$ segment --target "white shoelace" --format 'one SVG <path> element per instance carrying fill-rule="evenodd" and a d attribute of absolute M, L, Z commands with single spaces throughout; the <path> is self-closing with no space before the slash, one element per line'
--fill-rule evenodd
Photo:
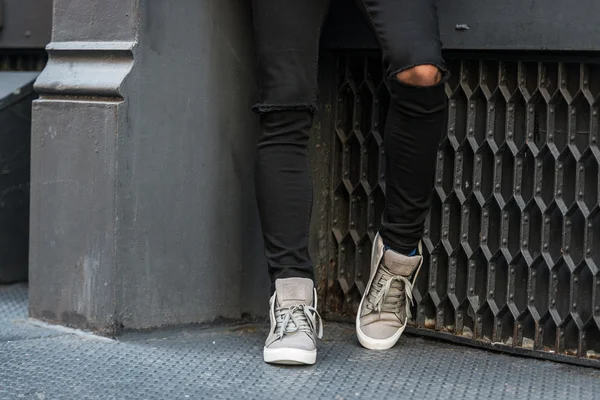
<path fill-rule="evenodd" d="M 277 339 L 281 340 L 285 334 L 289 333 L 298 332 L 316 333 L 318 338 L 322 338 L 323 333 L 322 320 L 319 314 L 315 308 L 304 304 L 301 304 L 290 307 L 279 307 L 275 308 L 276 328 L 276 332 L 275 332 Z"/>
<path fill-rule="evenodd" d="M 394 275 L 382 266 L 381 267 L 372 283 L 371 289 L 367 301 L 367 309 L 373 310 L 379 312 L 386 312 L 399 313 L 402 307 L 405 307 L 407 320 L 411 318 L 411 313 L 410 308 L 413 303 L 412 284 L 406 277 L 398 275 Z M 395 293 L 391 293 L 393 288 Z M 407 297 L 409 301 L 405 301 Z"/>

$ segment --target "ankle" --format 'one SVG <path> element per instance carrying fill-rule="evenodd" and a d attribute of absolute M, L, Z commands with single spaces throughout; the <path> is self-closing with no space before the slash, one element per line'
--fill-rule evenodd
<path fill-rule="evenodd" d="M 386 244 L 384 246 L 384 250 L 386 251 L 390 250 L 394 252 L 408 257 L 412 257 L 418 255 L 419 253 L 418 246 L 412 247 L 404 247 L 400 248 L 396 247 L 395 248 Z"/>

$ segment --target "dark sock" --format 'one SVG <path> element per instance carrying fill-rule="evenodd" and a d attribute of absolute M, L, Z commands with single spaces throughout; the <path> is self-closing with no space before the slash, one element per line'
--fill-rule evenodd
<path fill-rule="evenodd" d="M 418 253 L 418 248 L 414 248 L 411 252 L 407 254 L 400 252 L 397 253 L 403 254 L 409 257 L 416 256 Z M 389 250 L 395 251 L 389 246 L 385 246 L 384 250 L 386 251 Z"/>

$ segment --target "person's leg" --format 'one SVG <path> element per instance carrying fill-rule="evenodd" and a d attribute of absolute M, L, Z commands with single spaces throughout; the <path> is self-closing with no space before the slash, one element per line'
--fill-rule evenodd
<path fill-rule="evenodd" d="M 412 299 L 412 286 L 422 263 L 420 243 L 424 228 L 424 222 L 430 207 L 438 145 L 445 127 L 447 102 L 443 80 L 447 74 L 443 66 L 435 0 L 361 0 L 367 15 L 379 40 L 386 69 L 391 101 L 384 134 L 386 199 L 381 228 L 373 247 L 372 272 L 357 315 L 357 334 L 362 346 L 374 349 L 385 349 L 393 346 L 404 330 L 410 314 L 410 307 Z"/>
<path fill-rule="evenodd" d="M 309 132 L 316 107 L 318 51 L 321 28 L 328 6 L 328 0 L 253 0 L 254 23 L 258 62 L 259 83 L 261 99 L 252 109 L 260 115 L 262 130 L 257 149 L 255 171 L 256 194 L 272 288 L 277 278 L 300 277 L 313 279 L 313 268 L 308 249 L 308 235 L 312 204 L 312 184 L 309 173 L 307 148 Z"/>
<path fill-rule="evenodd" d="M 445 127 L 447 100 L 442 80 L 446 74 L 442 57 L 436 4 L 435 0 L 362 0 L 380 43 L 387 72 L 391 99 L 384 135 L 385 161 L 386 204 L 380 232 L 386 245 L 399 252 L 409 254 L 415 249 L 423 234 L 424 222 L 429 211 L 434 180 L 437 148 Z"/>
<path fill-rule="evenodd" d="M 316 338 L 321 336 L 320 318 L 316 310 L 316 296 L 313 279 L 313 268 L 308 249 L 308 238 L 312 204 L 312 184 L 309 173 L 308 154 L 308 138 L 316 105 L 318 51 L 321 28 L 328 6 L 328 0 L 253 0 L 253 10 L 261 100 L 253 109 L 260 115 L 262 132 L 257 149 L 255 172 L 257 200 L 273 293 L 270 302 L 271 329 L 264 348 L 264 360 L 271 363 L 292 364 L 313 364 L 316 360 Z"/>

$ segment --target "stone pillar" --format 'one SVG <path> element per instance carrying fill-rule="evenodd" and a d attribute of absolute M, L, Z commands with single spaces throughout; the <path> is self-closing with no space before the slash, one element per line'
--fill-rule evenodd
<path fill-rule="evenodd" d="M 30 275 L 30 317 L 113 335 L 123 330 L 198 323 L 220 318 L 239 318 L 243 311 L 255 312 L 265 305 L 268 287 L 254 202 L 252 165 L 258 121 L 249 109 L 256 98 L 250 5 L 246 0 L 79 0 L 55 0 L 52 42 L 48 47 L 50 61 L 35 85 L 41 97 L 33 106 L 31 200 Z"/>

